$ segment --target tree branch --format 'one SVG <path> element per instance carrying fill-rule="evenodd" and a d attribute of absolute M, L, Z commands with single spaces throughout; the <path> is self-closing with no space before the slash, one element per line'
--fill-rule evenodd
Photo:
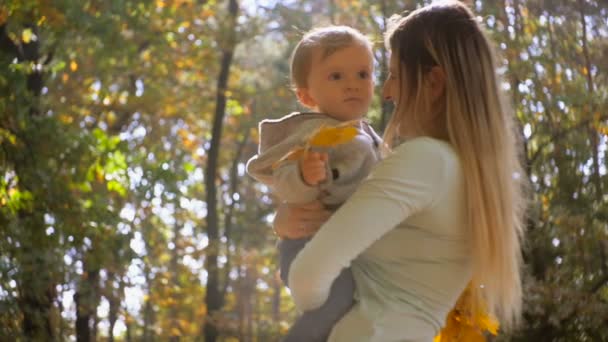
<path fill-rule="evenodd" d="M 8 52 L 18 58 L 23 60 L 23 53 L 19 46 L 9 37 L 6 29 L 8 24 L 4 23 L 4 24 L 0 25 L 0 50 Z"/>
<path fill-rule="evenodd" d="M 224 236 L 226 239 L 226 243 L 227 249 L 224 276 L 224 281 L 221 292 L 221 298 L 224 299 L 227 292 L 229 281 L 229 277 L 231 265 L 231 254 L 229 249 L 232 238 L 233 218 L 235 203 L 233 199 L 225 215 L 224 222 L 225 226 L 224 231 Z M 250 131 L 250 127 L 246 127 L 245 134 L 243 138 L 238 142 L 236 151 L 237 151 L 230 169 L 230 193 L 235 194 L 239 186 L 238 167 L 241 160 L 244 149 L 249 140 Z"/>
<path fill-rule="evenodd" d="M 534 154 L 529 160 L 529 164 L 533 164 L 539 156 L 543 149 L 547 147 L 549 144 L 553 143 L 557 140 L 562 138 L 575 131 L 579 129 L 584 128 L 592 121 L 595 119 L 593 118 L 588 118 L 581 121 L 575 125 L 562 130 L 557 132 L 552 135 L 550 139 L 539 145 Z M 599 121 L 608 120 L 608 114 L 604 114 L 599 117 Z"/>
<path fill-rule="evenodd" d="M 604 276 L 597 281 L 590 289 L 590 293 L 593 294 L 594 294 L 600 290 L 603 287 L 607 285 L 608 285 L 608 274 L 604 274 Z"/>

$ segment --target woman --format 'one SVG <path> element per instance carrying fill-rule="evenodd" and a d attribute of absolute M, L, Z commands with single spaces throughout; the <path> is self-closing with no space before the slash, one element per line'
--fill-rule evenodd
<path fill-rule="evenodd" d="M 507 328 L 517 321 L 521 311 L 521 283 L 520 276 L 523 199 L 513 115 L 501 100 L 491 45 L 471 11 L 458 1 L 433 3 L 404 17 L 393 17 L 385 40 L 391 52 L 390 75 L 384 86 L 384 98 L 395 103 L 395 110 L 385 132 L 385 140 L 393 150 L 372 172 L 355 193 L 320 229 L 293 262 L 289 277 L 293 299 L 300 310 L 310 310 L 319 307 L 327 298 L 331 284 L 343 268 L 351 266 L 357 287 L 356 304 L 333 328 L 329 341 L 431 341 L 444 323 L 446 315 L 468 283 L 472 284 L 472 311 L 483 305 Z M 295 236 L 299 232 L 289 227 L 301 227 L 308 223 L 298 217 L 311 217 L 310 211 L 301 216 L 296 209 L 286 212 L 284 207 L 275 224 L 279 234 Z M 289 217 L 289 224 L 281 224 L 282 218 Z"/>

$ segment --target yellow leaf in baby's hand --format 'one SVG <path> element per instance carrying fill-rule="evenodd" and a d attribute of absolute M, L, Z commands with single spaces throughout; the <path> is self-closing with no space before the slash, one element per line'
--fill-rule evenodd
<path fill-rule="evenodd" d="M 350 120 L 335 126 L 326 126 L 324 125 L 320 127 L 312 133 L 310 138 L 306 142 L 306 147 L 299 146 L 293 149 L 272 165 L 273 170 L 280 166 L 280 164 L 286 161 L 292 161 L 301 159 L 306 154 L 310 147 L 333 147 L 340 144 L 346 143 L 353 139 L 358 133 L 357 129 L 354 125 L 359 123 L 360 120 Z"/>
<path fill-rule="evenodd" d="M 310 146 L 317 147 L 331 147 L 348 142 L 354 138 L 358 133 L 356 128 L 350 125 L 338 125 L 340 126 L 331 127 L 323 126 L 318 129 L 308 142 Z"/>

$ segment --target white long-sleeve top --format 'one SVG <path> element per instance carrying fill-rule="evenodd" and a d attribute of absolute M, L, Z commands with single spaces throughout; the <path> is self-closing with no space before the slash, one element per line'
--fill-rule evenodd
<path fill-rule="evenodd" d="M 431 339 L 443 324 L 447 313 L 451 309 L 471 277 L 470 253 L 467 235 L 463 176 L 458 156 L 448 143 L 425 137 L 411 139 L 397 147 L 392 154 L 377 164 L 370 175 L 350 198 L 322 227 L 294 260 L 289 276 L 291 292 L 297 307 L 302 310 L 316 309 L 327 299 L 331 284 L 343 268 L 351 266 L 356 282 L 358 304 L 334 328 L 330 341 L 388 341 L 425 336 Z"/>

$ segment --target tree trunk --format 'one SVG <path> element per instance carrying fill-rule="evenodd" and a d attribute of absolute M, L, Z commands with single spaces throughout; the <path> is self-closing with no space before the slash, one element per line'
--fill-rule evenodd
<path fill-rule="evenodd" d="M 214 317 L 219 311 L 223 305 L 219 280 L 219 272 L 218 257 L 220 245 L 216 177 L 218 172 L 219 152 L 219 146 L 221 141 L 223 122 L 225 116 L 226 96 L 229 75 L 236 44 L 236 21 L 238 9 L 237 0 L 229 0 L 228 9 L 228 41 L 219 43 L 224 47 L 221 57 L 221 66 L 217 84 L 216 106 L 212 130 L 212 137 L 209 149 L 207 153 L 208 157 L 205 172 L 206 200 L 208 211 L 206 221 L 206 230 L 209 243 L 205 259 L 205 268 L 207 272 L 207 281 L 205 303 L 208 315 L 203 326 L 204 342 L 215 342 L 219 334 L 218 329 L 214 322 Z"/>
<path fill-rule="evenodd" d="M 230 283 L 230 274 L 232 266 L 232 253 L 230 250 L 231 244 L 233 243 L 232 236 L 232 229 L 234 225 L 233 219 L 236 203 L 233 199 L 225 212 L 224 219 L 224 223 L 225 227 L 224 231 L 225 243 L 225 251 L 226 261 L 223 274 L 223 285 L 221 285 L 221 295 L 223 299 Z M 235 155 L 233 161 L 230 171 L 229 184 L 230 195 L 236 193 L 239 187 L 239 179 L 238 171 L 244 150 L 249 140 L 250 131 L 250 127 L 247 125 L 242 139 L 238 142 Z"/>
<path fill-rule="evenodd" d="M 273 321 L 277 326 L 277 333 L 279 330 L 278 325 L 281 319 L 281 292 L 283 284 L 278 275 L 275 275 L 272 282 L 273 286 L 272 309 L 272 313 Z M 279 341 L 278 335 L 274 341 Z"/>
<path fill-rule="evenodd" d="M 596 106 L 594 102 L 591 102 L 588 117 L 590 118 L 591 122 L 589 126 L 589 133 L 592 150 L 592 156 L 594 168 L 593 173 L 593 181 L 595 189 L 596 200 L 601 204 L 603 196 L 600 169 L 601 167 L 599 159 L 599 139 L 598 134 L 595 128 L 594 118 Z M 587 82 L 588 94 L 594 94 L 595 89 L 591 66 L 591 62 L 588 49 L 587 24 L 585 18 L 585 2 L 580 0 L 579 1 L 579 8 L 582 27 L 582 47 L 585 65 L 586 76 Z"/>
<path fill-rule="evenodd" d="M 132 326 L 129 320 L 127 319 L 125 319 L 125 325 L 126 329 L 125 336 L 125 341 L 127 342 L 131 342 L 133 341 L 132 336 Z"/>
<path fill-rule="evenodd" d="M 114 342 L 114 333 L 113 331 L 117 320 L 121 302 L 120 293 L 122 293 L 124 285 L 120 275 L 117 276 L 114 272 L 108 272 L 108 279 L 106 293 L 107 299 L 109 303 L 109 313 L 108 342 Z M 118 289 L 115 290 L 114 285 L 114 281 L 118 281 Z"/>
<path fill-rule="evenodd" d="M 178 251 L 179 229 L 181 226 L 180 221 L 176 219 L 173 229 L 173 236 L 172 238 L 173 248 L 171 252 L 172 291 L 171 291 L 174 301 L 169 309 L 171 314 L 169 316 L 170 320 L 171 332 L 169 342 L 180 342 L 180 335 L 174 335 L 178 330 L 181 334 L 181 328 L 178 322 L 178 307 L 181 302 L 180 298 L 181 286 L 179 279 L 179 255 Z M 175 207 L 179 209 L 179 204 L 176 200 Z"/>
<path fill-rule="evenodd" d="M 245 289 L 244 293 L 246 312 L 246 338 L 245 340 L 250 342 L 253 341 L 255 325 L 254 323 L 255 293 L 255 280 L 252 274 L 251 269 L 251 265 L 247 264 L 245 266 L 245 272 L 244 283 Z"/>
<path fill-rule="evenodd" d="M 23 257 L 18 260 L 21 272 L 18 276 L 19 290 L 19 296 L 18 303 L 23 316 L 22 325 L 23 334 L 26 340 L 43 340 L 52 341 L 57 340 L 57 330 L 52 319 L 56 294 L 52 260 L 54 253 L 46 235 L 44 219 L 41 214 L 46 209 L 39 207 L 31 209 L 18 211 L 17 216 L 26 234 L 22 243 Z M 27 42 L 21 41 L 18 47 L 7 34 L 7 22 L 0 24 L 0 48 L 2 52 L 15 58 L 20 62 L 28 62 L 34 64 L 41 64 L 40 39 Z M 42 70 L 37 69 L 31 71 L 26 77 L 26 86 L 31 95 L 27 104 L 29 111 L 29 120 L 40 115 L 40 96 L 43 85 L 43 79 Z M 35 188 L 39 183 L 37 179 L 31 179 L 27 171 L 33 169 L 36 162 L 31 158 L 22 158 L 15 161 L 14 169 L 21 187 L 32 194 L 40 193 Z M 29 155 L 35 156 L 37 152 L 30 148 L 36 144 L 30 142 L 31 137 L 23 136 L 24 145 Z M 26 25 L 36 36 L 40 37 L 38 29 L 35 25 Z M 40 203 L 35 199 L 35 206 Z"/>
<path fill-rule="evenodd" d="M 146 301 L 145 301 L 143 317 L 143 341 L 148 342 L 154 341 L 154 334 L 153 329 L 155 322 L 155 318 L 153 309 L 152 304 L 152 280 L 150 276 L 150 266 L 146 263 L 144 267 L 144 275 L 148 289 L 148 297 Z M 150 251 L 149 247 L 147 250 Z"/>
<path fill-rule="evenodd" d="M 19 302 L 23 315 L 22 327 L 25 340 L 30 341 L 44 340 L 45 341 L 53 341 L 57 340 L 54 326 L 51 320 L 54 296 L 52 288 L 43 289 L 40 284 L 51 283 L 41 278 L 46 278 L 46 274 L 42 273 L 35 274 L 34 272 L 24 272 L 24 278 L 29 283 L 23 286 Z M 29 265 L 26 267 L 37 267 L 34 265 Z"/>
<path fill-rule="evenodd" d="M 88 264 L 85 259 L 84 265 L 85 269 L 78 291 L 75 293 L 74 298 L 76 306 L 76 342 L 84 342 L 95 341 L 94 329 L 97 305 L 97 290 L 99 278 L 99 269 L 96 268 L 88 269 Z"/>

